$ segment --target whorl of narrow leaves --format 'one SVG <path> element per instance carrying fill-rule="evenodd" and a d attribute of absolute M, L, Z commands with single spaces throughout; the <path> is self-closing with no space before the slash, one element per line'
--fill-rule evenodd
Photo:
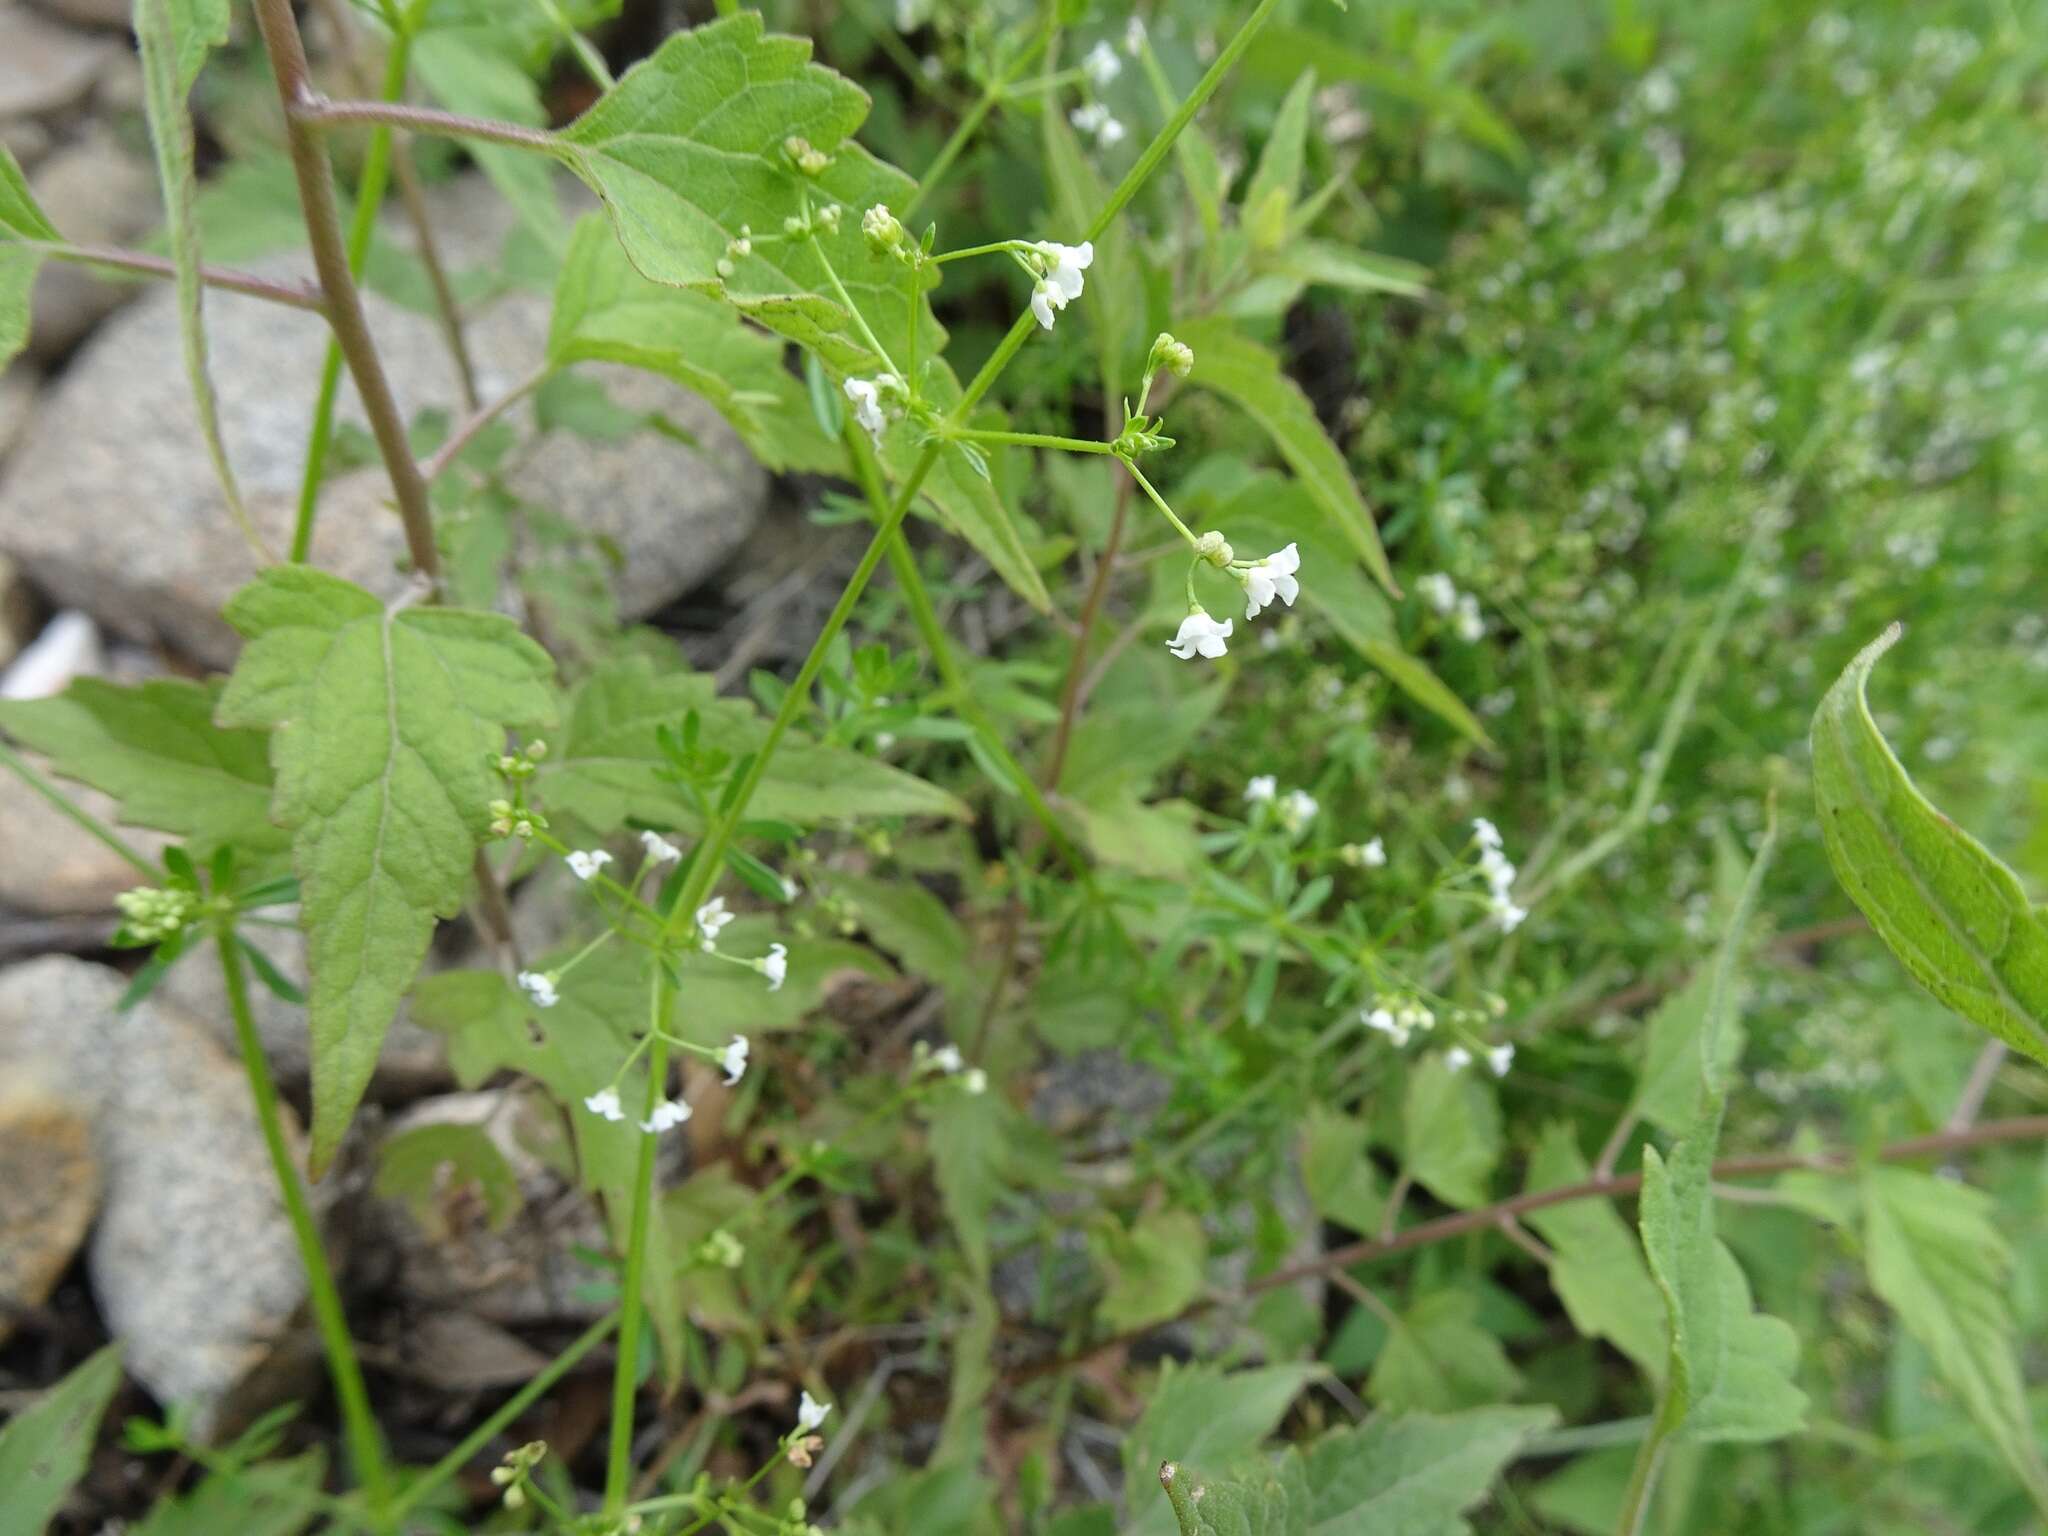
<path fill-rule="evenodd" d="M 222 724 L 272 727 L 271 756 L 278 780 L 271 816 L 292 833 L 311 975 L 312 1163 L 317 1172 L 331 1157 L 368 1082 L 397 1004 L 423 958 L 437 919 L 455 915 L 470 887 L 472 857 L 489 824 L 488 803 L 500 789 L 491 765 L 510 727 L 545 723 L 553 712 L 547 655 L 503 616 L 427 607 L 391 609 L 350 583 L 303 567 L 273 567 L 230 599 L 225 616 L 248 641 L 218 707 Z"/>
<path fill-rule="evenodd" d="M 1941 1002 L 2037 1060 L 2048 1063 L 2048 927 L 2010 869 L 1925 799 L 1904 770 L 1870 715 L 1865 690 L 1873 665 L 1901 636 L 1896 624 L 1858 654 L 1824 698 L 1813 719 L 1811 737 L 1814 783 L 1826 846 L 1837 877 L 1875 930 L 1912 975 Z"/>

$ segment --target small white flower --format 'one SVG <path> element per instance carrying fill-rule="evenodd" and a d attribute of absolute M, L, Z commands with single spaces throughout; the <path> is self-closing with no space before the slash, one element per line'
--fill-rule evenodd
<path fill-rule="evenodd" d="M 1511 1043 L 1505 1043 L 1487 1051 L 1486 1056 L 1488 1068 L 1496 1078 L 1504 1077 L 1510 1068 L 1515 1055 L 1515 1046 Z"/>
<path fill-rule="evenodd" d="M 641 839 L 648 858 L 657 865 L 678 862 L 681 857 L 681 851 L 656 832 L 649 830 L 641 832 Z"/>
<path fill-rule="evenodd" d="M 1063 292 L 1050 278 L 1039 280 L 1034 286 L 1030 302 L 1030 309 L 1042 328 L 1049 330 L 1053 328 L 1057 314 L 1066 307 L 1068 301 Z"/>
<path fill-rule="evenodd" d="M 987 1084 L 987 1076 L 984 1070 L 978 1067 L 970 1069 L 962 1075 L 961 1080 L 964 1089 L 970 1096 L 979 1096 L 986 1092 Z"/>
<path fill-rule="evenodd" d="M 1442 615 L 1449 615 L 1457 605 L 1458 593 L 1450 577 L 1446 574 L 1439 572 L 1426 575 L 1417 580 L 1416 589 L 1436 612 Z"/>
<path fill-rule="evenodd" d="M 964 1063 L 963 1058 L 957 1046 L 948 1044 L 933 1051 L 928 1059 L 932 1068 L 948 1074 L 957 1074 L 963 1069 Z"/>
<path fill-rule="evenodd" d="M 1121 74 L 1122 64 L 1113 47 L 1105 40 L 1097 42 L 1083 60 L 1081 67 L 1085 76 L 1096 89 L 1104 89 Z"/>
<path fill-rule="evenodd" d="M 1482 850 L 1499 851 L 1503 846 L 1501 835 L 1494 823 L 1484 817 L 1477 817 L 1472 824 L 1474 840 Z"/>
<path fill-rule="evenodd" d="M 1496 900 L 1503 900 L 1511 890 L 1517 874 L 1516 868 L 1497 848 L 1487 847 L 1482 849 L 1479 861 L 1479 870 L 1487 882 Z"/>
<path fill-rule="evenodd" d="M 1070 121 L 1077 130 L 1093 137 L 1104 148 L 1112 147 L 1125 137 L 1125 128 L 1103 103 L 1092 102 L 1070 112 Z"/>
<path fill-rule="evenodd" d="M 609 1121 L 620 1121 L 624 1118 L 620 1098 L 616 1088 L 608 1087 L 586 1097 L 584 1103 L 590 1111 Z"/>
<path fill-rule="evenodd" d="M 724 898 L 718 897 L 703 905 L 697 911 L 695 919 L 700 936 L 702 951 L 709 952 L 715 950 L 718 933 L 732 921 L 733 915 L 727 910 Z"/>
<path fill-rule="evenodd" d="M 802 1394 L 797 1417 L 798 1432 L 808 1434 L 818 1429 L 832 1410 L 830 1402 L 818 1402 L 806 1390 Z"/>
<path fill-rule="evenodd" d="M 780 943 L 773 943 L 768 954 L 757 963 L 761 972 L 767 978 L 770 992 L 779 991 L 786 978 L 788 966 L 786 946 Z"/>
<path fill-rule="evenodd" d="M 1460 1073 L 1470 1066 L 1472 1059 L 1471 1053 L 1463 1046 L 1453 1046 L 1444 1056 L 1445 1067 L 1452 1073 Z"/>
<path fill-rule="evenodd" d="M 879 445 L 887 424 L 881 405 L 879 380 L 848 378 L 843 385 L 844 392 L 851 402 L 857 423 L 868 432 L 872 440 Z"/>
<path fill-rule="evenodd" d="M 1147 37 L 1146 25 L 1141 17 L 1132 16 L 1127 23 L 1124 36 L 1124 47 L 1127 54 L 1135 58 L 1143 51 Z"/>
<path fill-rule="evenodd" d="M 1184 618 L 1173 640 L 1166 643 L 1169 649 L 1178 659 L 1193 659 L 1197 656 L 1213 659 L 1227 654 L 1226 640 L 1232 632 L 1232 620 L 1215 621 L 1206 611 L 1198 609 Z"/>
<path fill-rule="evenodd" d="M 1454 629 L 1459 638 L 1468 643 L 1475 643 L 1483 638 L 1486 632 L 1486 625 L 1475 597 L 1467 592 L 1457 599 Z"/>
<path fill-rule="evenodd" d="M 1105 116 L 1096 131 L 1097 142 L 1103 149 L 1112 148 L 1123 141 L 1126 136 L 1126 130 L 1120 119 L 1113 116 Z"/>
<path fill-rule="evenodd" d="M 1364 1013 L 1363 1018 L 1368 1028 L 1386 1035 L 1398 1047 L 1403 1047 L 1409 1042 L 1411 1032 L 1409 1025 L 1383 1006 Z"/>
<path fill-rule="evenodd" d="M 692 1111 L 688 1103 L 664 1099 L 654 1107 L 648 1119 L 640 1123 L 640 1128 L 644 1133 L 652 1135 L 660 1134 L 691 1119 Z"/>
<path fill-rule="evenodd" d="M 1305 791 L 1297 789 L 1290 792 L 1279 801 L 1279 817 L 1290 832 L 1298 832 L 1314 819 L 1319 809 L 1318 802 Z"/>
<path fill-rule="evenodd" d="M 747 1070 L 750 1044 L 746 1037 L 734 1036 L 719 1059 L 719 1065 L 726 1074 L 725 1084 L 730 1087 L 740 1082 Z"/>
<path fill-rule="evenodd" d="M 1245 802 L 1255 805 L 1272 802 L 1276 797 L 1277 783 L 1275 775 L 1256 775 L 1248 782 L 1243 795 Z"/>
<path fill-rule="evenodd" d="M 1291 608 L 1300 589 L 1295 573 L 1299 569 L 1300 561 L 1297 544 L 1291 543 L 1286 547 L 1244 567 L 1238 574 L 1247 598 L 1247 620 L 1253 619 L 1277 598 Z"/>
<path fill-rule="evenodd" d="M 1498 918 L 1503 933 L 1513 933 L 1528 916 L 1527 910 L 1504 896 L 1496 896 L 1490 905 L 1494 915 Z"/>
<path fill-rule="evenodd" d="M 611 854 L 603 849 L 585 851 L 573 851 L 566 857 L 571 870 L 579 880 L 588 882 L 603 867 L 613 862 Z"/>
<path fill-rule="evenodd" d="M 1360 863 L 1366 867 L 1373 868 L 1383 867 L 1387 861 L 1382 838 L 1376 836 L 1361 847 L 1359 857 Z"/>
<path fill-rule="evenodd" d="M 1093 251 L 1092 242 L 1084 242 L 1078 246 L 1069 246 L 1054 242 L 1034 242 L 1032 248 L 1038 256 L 1040 269 L 1064 296 L 1066 303 L 1079 298 L 1083 292 L 1085 280 L 1083 274 L 1092 265 Z"/>
<path fill-rule="evenodd" d="M 538 1008 L 552 1008 L 558 1001 L 558 995 L 553 977 L 549 974 L 530 971 L 520 971 L 517 977 L 518 985 Z"/>

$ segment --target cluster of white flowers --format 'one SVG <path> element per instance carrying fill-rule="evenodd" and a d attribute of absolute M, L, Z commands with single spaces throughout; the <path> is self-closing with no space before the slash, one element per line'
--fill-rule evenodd
<path fill-rule="evenodd" d="M 1352 867 L 1379 868 L 1385 866 L 1387 858 L 1382 837 L 1376 836 L 1364 844 L 1353 843 L 1345 844 L 1339 852 L 1343 862 Z"/>
<path fill-rule="evenodd" d="M 559 1001 L 555 977 L 551 974 L 523 970 L 518 973 L 517 983 L 537 1008 L 552 1008 Z"/>
<path fill-rule="evenodd" d="M 951 1043 L 932 1050 L 920 1040 L 913 1051 L 912 1076 L 941 1075 L 958 1077 L 966 1092 L 977 1097 L 987 1090 L 987 1075 L 982 1068 L 967 1068 L 963 1056 L 957 1047 Z"/>
<path fill-rule="evenodd" d="M 1121 121 L 1113 115 L 1107 106 L 1098 101 L 1089 103 L 1075 109 L 1069 115 L 1070 121 L 1076 130 L 1093 137 L 1101 148 L 1112 148 L 1124 139 L 1127 131 Z"/>
<path fill-rule="evenodd" d="M 908 397 L 902 380 L 893 372 L 885 371 L 870 379 L 848 378 L 843 385 L 844 392 L 851 403 L 856 421 L 878 446 L 900 402 Z"/>
<path fill-rule="evenodd" d="M 1277 600 L 1291 608 L 1300 592 L 1297 574 L 1301 561 L 1295 542 L 1256 561 L 1237 561 L 1221 534 L 1212 530 L 1202 535 L 1195 544 L 1196 558 L 1226 571 L 1238 580 L 1246 595 L 1246 618 L 1249 622 Z M 1196 603 L 1182 621 L 1168 648 L 1179 659 L 1223 657 L 1233 630 L 1233 620 L 1217 621 Z"/>
<path fill-rule="evenodd" d="M 641 838 L 648 859 L 656 865 L 678 862 L 681 857 L 681 850 L 654 831 L 642 831 Z"/>
<path fill-rule="evenodd" d="M 1473 823 L 1474 840 L 1480 850 L 1478 867 L 1489 888 L 1489 907 L 1500 922 L 1503 932 L 1513 932 L 1529 914 L 1513 901 L 1511 894 L 1516 876 L 1516 868 L 1503 854 L 1501 837 L 1495 825 L 1487 818 L 1479 817 Z"/>
<path fill-rule="evenodd" d="M 1476 597 L 1470 593 L 1460 593 L 1448 575 L 1438 572 L 1418 578 L 1416 589 L 1438 614 L 1451 619 L 1454 631 L 1461 640 L 1474 644 L 1486 634 L 1486 624 Z"/>
<path fill-rule="evenodd" d="M 605 866 L 613 862 L 612 855 L 604 849 L 584 851 L 573 851 L 567 855 L 567 861 L 576 878 L 587 883 Z"/>
<path fill-rule="evenodd" d="M 637 1123 L 641 1132 L 648 1134 L 659 1134 L 690 1120 L 692 1111 L 686 1102 L 664 1099 L 654 1106 L 648 1119 Z M 607 1121 L 622 1122 L 625 1117 L 621 1099 L 616 1087 L 607 1087 L 586 1097 L 584 1101 L 587 1109 Z"/>
<path fill-rule="evenodd" d="M 1278 599 L 1291 608 L 1300 589 L 1296 575 L 1300 565 L 1298 545 L 1291 543 L 1261 560 L 1233 568 L 1246 592 L 1248 621 L 1257 617 L 1260 612 Z"/>
<path fill-rule="evenodd" d="M 1387 1036 L 1396 1047 L 1405 1047 L 1416 1032 L 1428 1032 L 1435 1027 L 1436 1019 L 1433 1011 L 1417 1001 L 1401 1001 L 1397 1007 L 1389 1007 L 1383 1002 L 1362 1012 L 1362 1020 L 1368 1028 Z"/>
<path fill-rule="evenodd" d="M 1488 1069 L 1496 1078 L 1504 1077 L 1511 1066 L 1516 1050 L 1512 1043 L 1504 1043 L 1487 1049 L 1484 1053 Z M 1445 1055 L 1445 1065 L 1453 1073 L 1461 1072 L 1472 1064 L 1472 1053 L 1463 1046 L 1453 1046 Z"/>
<path fill-rule="evenodd" d="M 1053 328 L 1057 314 L 1082 294 L 1085 282 L 1084 273 L 1093 264 L 1093 243 L 1085 241 L 1080 246 L 1068 246 L 1047 240 L 1030 243 L 1026 264 L 1037 276 L 1030 302 L 1031 311 L 1043 329 Z"/>
<path fill-rule="evenodd" d="M 1272 775 L 1258 775 L 1248 781 L 1244 794 L 1245 801 L 1252 806 L 1273 805 L 1278 819 L 1289 833 L 1298 833 L 1310 823 L 1319 811 L 1319 803 L 1304 790 L 1293 789 L 1283 796 L 1278 793 L 1276 777 Z"/>

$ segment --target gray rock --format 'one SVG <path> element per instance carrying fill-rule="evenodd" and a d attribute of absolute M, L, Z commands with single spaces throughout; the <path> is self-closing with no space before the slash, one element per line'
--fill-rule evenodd
<path fill-rule="evenodd" d="M 115 970 L 67 958 L 50 957 L 0 971 L 0 1075 L 10 1082 L 35 1082 L 80 1106 L 91 1122 L 93 1149 L 104 1172 L 104 1200 L 88 1253 L 88 1273 L 103 1319 L 124 1348 L 124 1367 L 160 1399 L 192 1404 L 197 1434 L 224 1432 L 292 1386 L 309 1357 L 296 1321 L 306 1293 L 304 1276 L 242 1075 L 200 1026 L 158 999 L 116 1012 L 125 979 Z M 299 1142 L 287 1108 L 287 1132 Z"/>
<path fill-rule="evenodd" d="M 117 634 L 152 639 L 214 666 L 231 664 L 238 644 L 217 610 L 258 564 L 231 522 L 192 423 L 172 294 L 154 291 L 97 331 L 46 398 L 30 439 L 0 477 L 0 548 L 61 602 L 84 608 Z M 743 541 L 766 500 L 767 475 L 701 399 L 651 375 L 607 367 L 591 369 L 629 410 L 660 411 L 695 438 L 694 448 L 650 431 L 607 443 L 555 432 L 507 471 L 511 490 L 591 536 L 609 538 L 626 557 L 615 582 L 621 612 L 641 618 L 704 579 Z M 212 294 L 207 307 L 210 344 L 226 439 L 252 514 L 273 549 L 286 545 L 325 336 L 316 317 L 232 295 Z M 400 591 L 403 542 L 381 470 L 355 470 L 325 488 L 313 562 L 390 596 Z M 370 296 L 370 319 L 403 410 L 459 408 L 459 391 L 434 321 Z M 491 398 L 530 373 L 543 354 L 550 304 L 521 291 L 475 315 L 468 330 L 482 393 Z M 446 224 L 464 249 L 480 240 L 460 198 Z M 304 275 L 310 263 L 302 255 L 255 265 L 275 277 Z M 343 420 L 363 422 L 351 389 L 344 389 Z"/>
<path fill-rule="evenodd" d="M 140 157 L 129 152 L 105 128 L 93 127 L 80 140 L 51 154 L 31 177 L 32 190 L 47 216 L 68 241 L 88 245 L 132 246 L 158 222 L 159 204 L 155 172 Z M 86 267 L 66 262 L 44 261 L 33 291 L 28 349 L 31 357 L 48 364 L 64 357 L 102 319 L 143 290 L 138 282 L 111 280 Z"/>
<path fill-rule="evenodd" d="M 77 32 L 17 4 L 0 11 L 0 119 L 30 117 L 63 110 L 81 100 L 90 89 L 114 46 L 111 40 Z"/>
<path fill-rule="evenodd" d="M 0 142 L 25 171 L 33 169 L 49 151 L 53 143 L 53 136 L 45 125 L 34 119 L 17 119 L 0 123 Z"/>
<path fill-rule="evenodd" d="M 36 0 L 36 4 L 43 10 L 74 24 L 127 32 L 131 26 L 132 0 Z"/>
<path fill-rule="evenodd" d="M 17 364 L 0 375 L 0 464 L 4 462 L 13 449 L 25 438 L 27 427 L 34 410 L 39 382 L 39 373 L 24 364 Z"/>
<path fill-rule="evenodd" d="M 19 1309 L 34 1308 L 46 1300 L 83 1239 L 99 1200 L 100 1168 L 93 1151 L 89 1122 L 71 1102 L 14 1090 L 0 1105 L 0 1342 L 12 1334 Z"/>
<path fill-rule="evenodd" d="M 0 905 L 47 916 L 111 912 L 116 895 L 148 880 L 125 859 L 9 775 L 0 793 Z M 61 779 L 58 787 L 102 822 L 114 823 L 118 808 L 115 802 L 95 789 Z M 172 838 L 149 830 L 120 827 L 117 832 L 144 859 L 155 860 Z M 32 758 L 46 773 L 48 765 Z"/>

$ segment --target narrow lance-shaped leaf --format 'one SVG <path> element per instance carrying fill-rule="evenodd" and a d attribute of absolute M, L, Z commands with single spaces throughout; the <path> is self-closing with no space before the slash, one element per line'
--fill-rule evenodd
<path fill-rule="evenodd" d="M 230 17 L 229 0 L 135 0 L 133 21 L 145 88 L 145 105 L 167 217 L 169 243 L 175 267 L 184 360 L 201 434 L 229 509 L 253 549 L 262 554 L 262 544 L 244 505 L 220 430 L 216 399 L 210 377 L 203 313 L 204 293 L 200 276 L 200 230 L 194 207 L 196 194 L 195 137 L 187 99 L 210 52 L 227 41 Z"/>
<path fill-rule="evenodd" d="M 93 1448 L 99 1423 L 121 1379 L 119 1346 L 109 1345 L 91 1356 L 33 1404 L 15 1415 L 0 1431 L 0 1529 L 13 1534 L 43 1532 L 52 1520 L 71 1488 L 84 1473 Z"/>
<path fill-rule="evenodd" d="M 1871 925 L 1911 974 L 1941 1002 L 2038 1061 L 2048 1063 L 2048 927 L 2010 869 L 1925 799 L 1899 762 L 1870 715 L 1865 692 L 1869 672 L 1902 633 L 1896 624 L 1858 654 L 1824 698 L 1812 721 L 1811 742 L 1815 791 L 1826 846 L 1837 876 Z"/>
<path fill-rule="evenodd" d="M 25 242 L 55 241 L 61 238 L 35 201 L 24 174 L 12 151 L 0 144 L 0 368 L 4 368 L 26 343 L 30 317 L 29 297 L 41 259 L 35 252 L 22 248 Z"/>
<path fill-rule="evenodd" d="M 490 766 L 508 727 L 543 723 L 552 715 L 548 656 L 503 616 L 427 607 L 387 609 L 372 595 L 338 578 L 293 565 L 272 569 L 234 595 L 224 612 L 248 641 L 218 708 L 223 724 L 274 727 L 270 751 L 278 779 L 272 816 L 292 833 L 311 973 L 312 1163 L 317 1172 L 332 1156 L 369 1079 L 391 1019 L 425 952 L 437 919 L 457 913 L 469 888 L 473 855 L 489 824 L 488 802 L 501 791 Z"/>

